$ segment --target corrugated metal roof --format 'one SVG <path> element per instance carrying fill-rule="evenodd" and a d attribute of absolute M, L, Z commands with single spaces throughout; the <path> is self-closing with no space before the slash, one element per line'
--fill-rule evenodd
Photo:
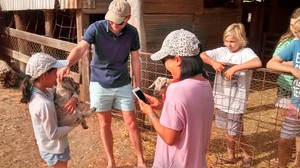
<path fill-rule="evenodd" d="M 77 1 L 81 1 L 79 0 L 58 0 L 58 3 L 60 4 L 55 4 L 55 0 L 0 0 L 0 4 L 2 11 L 8 11 L 27 10 L 33 10 L 52 9 L 56 8 L 58 7 L 54 5 L 58 5 L 59 7 L 57 8 L 62 9 L 79 8 L 80 6 Z"/>
<path fill-rule="evenodd" d="M 76 9 L 81 8 L 80 2 L 82 1 L 80 0 L 58 0 L 59 2 L 60 9 Z"/>

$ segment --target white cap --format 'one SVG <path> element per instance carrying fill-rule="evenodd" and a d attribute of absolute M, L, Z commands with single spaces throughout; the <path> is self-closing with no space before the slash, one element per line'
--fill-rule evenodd
<path fill-rule="evenodd" d="M 69 62 L 68 60 L 57 60 L 53 57 L 48 54 L 44 53 L 34 53 L 30 58 L 27 63 L 26 68 L 25 74 L 30 76 L 35 79 L 52 68 L 61 68 L 66 66 L 70 63 Z"/>

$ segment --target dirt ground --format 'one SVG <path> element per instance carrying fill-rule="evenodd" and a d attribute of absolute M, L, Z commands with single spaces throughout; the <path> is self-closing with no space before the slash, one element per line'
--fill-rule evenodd
<path fill-rule="evenodd" d="M 7 89 L 0 88 L 0 159 L 0 168 L 43 168 L 47 167 L 41 158 L 39 154 L 37 146 L 35 142 L 30 116 L 28 110 L 27 105 L 19 103 L 21 92 L 19 89 L 5 88 Z M 89 125 L 89 129 L 85 130 L 79 126 L 76 128 L 68 135 L 70 144 L 71 154 L 71 160 L 69 163 L 69 167 L 74 168 L 101 168 L 106 166 L 106 158 L 104 150 L 99 138 L 99 130 L 97 116 L 93 115 L 92 117 L 87 119 L 87 124 Z M 124 122 L 117 117 L 114 117 L 112 127 L 114 138 L 114 150 L 117 166 L 121 168 L 128 168 L 135 167 L 136 160 L 134 152 L 129 141 L 128 134 L 124 126 Z M 144 150 L 144 154 L 147 165 L 151 167 L 155 143 L 148 140 L 142 140 Z"/>
<path fill-rule="evenodd" d="M 0 88 L 0 168 L 45 168 L 46 166 L 39 154 L 37 146 L 35 142 L 31 121 L 27 105 L 19 103 L 21 96 L 21 91 L 18 89 L 7 88 L 7 89 Z M 277 117 L 277 113 L 272 104 L 275 93 L 273 89 L 260 92 L 251 93 L 248 103 L 250 112 L 245 117 L 245 134 L 253 153 L 254 163 L 253 167 L 262 168 L 272 167 L 268 161 L 277 156 L 277 141 L 279 136 L 280 124 Z M 79 126 L 68 135 L 70 144 L 71 156 L 71 161 L 68 163 L 70 168 L 106 168 L 106 156 L 102 145 L 100 141 L 97 115 L 96 114 L 86 120 L 89 127 L 86 131 Z M 124 123 L 118 116 L 113 117 L 112 128 L 114 139 L 114 152 L 117 166 L 121 168 L 131 168 L 136 166 L 136 160 L 134 151 L 129 141 L 128 134 L 125 128 Z M 222 168 L 226 167 L 235 168 L 239 167 L 238 164 L 232 165 L 218 165 L 216 161 L 226 155 L 226 150 L 224 147 L 224 138 L 221 130 L 215 128 L 213 123 L 212 134 L 208 156 L 209 167 L 218 168 Z M 148 167 L 152 166 L 154 154 L 156 133 L 143 128 L 141 132 L 142 136 L 142 143 L 144 151 L 144 156 Z"/>

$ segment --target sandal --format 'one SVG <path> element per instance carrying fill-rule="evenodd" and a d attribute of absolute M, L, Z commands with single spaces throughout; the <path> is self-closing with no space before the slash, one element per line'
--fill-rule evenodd
<path fill-rule="evenodd" d="M 279 162 L 279 159 L 278 158 L 274 158 L 270 160 L 270 164 L 274 166 L 278 166 Z M 288 162 L 292 162 L 295 160 L 291 158 L 290 158 Z"/>
<path fill-rule="evenodd" d="M 253 162 L 252 158 L 244 159 L 243 157 L 242 162 L 242 164 L 241 162 L 240 168 L 251 168 L 253 164 Z"/>
<path fill-rule="evenodd" d="M 278 166 L 279 162 L 279 159 L 278 158 L 274 158 L 270 160 L 270 164 L 274 166 Z"/>
<path fill-rule="evenodd" d="M 218 164 L 235 164 L 236 163 L 236 159 L 234 158 L 231 159 L 227 158 L 220 158 L 220 161 L 219 159 Z"/>

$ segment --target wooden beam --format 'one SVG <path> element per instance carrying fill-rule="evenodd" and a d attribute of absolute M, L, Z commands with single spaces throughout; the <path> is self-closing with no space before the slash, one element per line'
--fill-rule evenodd
<path fill-rule="evenodd" d="M 24 31 L 18 30 L 11 28 L 6 27 L 8 35 L 18 38 L 22 39 L 36 43 L 47 46 L 62 50 L 70 52 L 76 45 L 76 44 L 69 42 L 55 39 L 39 35 L 31 33 Z"/>
<path fill-rule="evenodd" d="M 95 3 L 96 5 L 95 0 L 83 0 L 82 4 L 82 8 L 95 8 Z"/>
<path fill-rule="evenodd" d="M 4 47 L 0 47 L 1 51 L 1 53 L 2 53 L 15 59 L 23 63 L 27 63 L 30 57 L 20 52 L 13 50 L 9 48 Z"/>
<path fill-rule="evenodd" d="M 86 104 L 85 105 L 85 109 L 89 109 L 89 106 L 87 102 L 89 102 L 89 92 L 90 72 L 90 68 L 89 70 L 90 65 L 90 61 L 91 61 L 90 57 L 90 53 L 88 50 L 81 59 L 81 61 L 79 61 L 79 73 L 81 78 L 80 83 L 81 84 L 80 87 L 81 90 L 80 97 Z M 76 13 L 76 19 L 77 35 L 77 39 L 78 43 L 80 42 L 84 33 L 85 27 L 87 27 L 89 24 L 89 20 L 88 15 L 83 13 L 81 10 L 77 10 Z"/>
<path fill-rule="evenodd" d="M 17 51 L 4 47 L 0 47 L 1 53 L 2 53 L 21 62 L 22 63 L 27 63 L 30 57 L 31 56 L 28 56 Z M 69 76 L 73 78 L 75 82 L 79 83 L 80 79 L 80 74 L 76 73 L 71 71 L 68 75 Z"/>

